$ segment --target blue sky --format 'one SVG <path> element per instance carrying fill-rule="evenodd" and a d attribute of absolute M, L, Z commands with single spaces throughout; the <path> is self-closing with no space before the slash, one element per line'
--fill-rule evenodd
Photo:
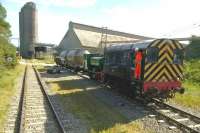
<path fill-rule="evenodd" d="M 59 44 L 67 30 L 69 21 L 73 21 L 79 23 L 102 27 L 103 26 L 112 29 L 146 36 L 157 37 L 184 37 L 192 35 L 200 35 L 200 14 L 199 16 L 200 8 L 198 7 L 200 4 L 200 0 L 31 0 L 36 3 L 38 14 L 38 28 L 39 42 Z M 18 14 L 21 8 L 28 0 L 0 0 L 3 5 L 7 10 L 8 17 L 7 18 L 12 27 L 11 29 L 14 37 L 19 37 L 19 33 Z M 17 41 L 12 40 L 17 46 Z"/>

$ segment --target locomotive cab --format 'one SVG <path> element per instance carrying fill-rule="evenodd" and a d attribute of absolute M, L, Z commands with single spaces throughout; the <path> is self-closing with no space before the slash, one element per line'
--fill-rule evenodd
<path fill-rule="evenodd" d="M 138 50 L 134 48 L 132 44 L 128 44 L 126 45 L 120 45 L 111 47 L 107 49 L 106 50 L 104 54 L 105 59 L 104 68 L 104 78 L 106 83 L 107 81 L 110 85 L 120 89 L 120 91 L 127 92 L 127 93 L 135 95 L 137 90 L 138 93 L 141 93 L 140 84 L 141 84 L 143 67 L 142 67 L 144 63 L 144 49 L 142 48 L 138 49 Z M 129 93 L 130 91 L 133 93 Z"/>

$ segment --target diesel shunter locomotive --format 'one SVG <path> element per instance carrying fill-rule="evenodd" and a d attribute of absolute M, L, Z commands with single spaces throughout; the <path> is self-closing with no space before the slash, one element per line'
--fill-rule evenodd
<path fill-rule="evenodd" d="M 132 43 L 117 44 L 111 45 L 104 50 L 104 55 L 96 53 L 90 53 L 89 51 L 82 49 L 77 49 L 68 51 L 65 58 L 65 64 L 67 68 L 73 69 L 76 71 L 83 71 L 87 73 L 90 78 L 94 79 L 99 80 L 108 84 L 113 88 L 117 88 L 121 91 L 128 92 L 126 93 L 136 96 L 148 98 L 166 98 L 173 97 L 176 92 L 184 93 L 184 89 L 181 85 L 181 81 L 183 78 L 183 65 L 184 49 L 182 44 L 175 40 L 169 39 L 157 39 L 148 41 Z"/>
<path fill-rule="evenodd" d="M 104 54 L 105 58 L 104 69 L 103 68 L 104 78 L 105 82 L 107 82 L 111 85 L 122 89 L 130 94 L 147 98 L 157 97 L 160 98 L 166 98 L 173 97 L 176 92 L 184 93 L 184 89 L 181 85 L 181 81 L 183 77 L 183 63 L 184 49 L 182 45 L 178 41 L 170 39 L 155 39 L 157 40 L 143 42 L 124 44 L 118 44 L 107 47 Z"/>

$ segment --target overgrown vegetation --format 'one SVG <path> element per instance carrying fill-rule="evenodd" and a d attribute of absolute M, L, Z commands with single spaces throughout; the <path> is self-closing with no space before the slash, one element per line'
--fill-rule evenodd
<path fill-rule="evenodd" d="M 186 90 L 185 94 L 181 95 L 177 94 L 175 98 L 172 100 L 174 101 L 177 103 L 178 103 L 187 107 L 189 107 L 200 110 L 200 39 L 195 37 L 193 37 L 192 41 L 191 41 L 189 46 L 186 47 L 186 58 L 184 72 L 185 77 L 183 82 L 183 86 L 187 89 Z"/>
<path fill-rule="evenodd" d="M 183 105 L 184 106 L 189 107 L 200 110 L 200 68 L 200 60 L 192 60 L 190 61 L 186 61 L 185 66 L 184 72 L 185 74 L 185 78 L 183 82 L 183 85 L 186 90 L 184 94 L 183 95 L 179 94 L 176 94 L 175 98 L 173 99 L 172 100 L 179 104 Z"/>
<path fill-rule="evenodd" d="M 16 78 L 20 75 L 19 74 L 23 72 L 24 67 L 20 65 L 16 66 L 17 64 L 16 53 L 16 49 L 11 43 L 9 39 L 11 36 L 10 25 L 9 23 L 5 21 L 6 17 L 6 10 L 2 5 L 0 2 L 0 132 L 2 131 L 3 125 L 4 122 L 6 118 L 6 114 L 8 110 L 10 101 L 12 96 L 14 95 L 15 91 Z"/>
<path fill-rule="evenodd" d="M 6 118 L 6 114 L 8 110 L 9 106 L 9 105 L 11 98 L 15 93 L 16 88 L 15 85 L 17 82 L 16 80 L 19 75 L 23 73 L 24 67 L 23 65 L 19 65 L 14 68 L 16 69 L 10 69 L 6 68 L 0 69 L 0 132 L 2 131 L 3 125 L 4 122 Z"/>
<path fill-rule="evenodd" d="M 200 38 L 195 36 L 192 36 L 192 38 L 189 45 L 186 47 L 186 60 L 191 61 L 189 60 L 200 59 Z"/>
<path fill-rule="evenodd" d="M 43 63 L 48 64 L 55 64 L 55 62 L 53 58 L 47 58 L 43 59 L 36 59 L 26 60 L 27 62 L 39 65 L 41 64 L 45 64 Z"/>
<path fill-rule="evenodd" d="M 15 66 L 17 62 L 16 57 L 16 49 L 10 42 L 9 37 L 11 36 L 10 25 L 9 23 L 5 21 L 6 15 L 6 10 L 2 5 L 0 2 L 0 66 L 13 67 Z M 12 58 L 12 61 L 8 61 L 8 58 Z"/>
<path fill-rule="evenodd" d="M 116 110 L 102 101 L 102 100 L 98 98 L 93 95 L 93 92 L 99 90 L 86 90 L 86 88 L 94 87 L 95 83 L 94 82 L 90 82 L 84 79 L 78 79 L 73 76 L 68 75 L 68 80 L 61 81 L 49 82 L 52 88 L 52 91 L 56 92 L 61 103 L 66 110 L 67 111 L 69 111 L 77 117 L 87 123 L 89 130 L 90 133 L 140 133 L 149 132 L 144 128 L 142 123 L 137 121 L 131 122 L 128 121 L 126 117 Z"/>

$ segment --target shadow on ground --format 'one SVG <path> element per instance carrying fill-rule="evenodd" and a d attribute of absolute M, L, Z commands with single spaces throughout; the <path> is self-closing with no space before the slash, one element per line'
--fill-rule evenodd
<path fill-rule="evenodd" d="M 55 93 L 55 97 L 57 97 L 61 103 L 61 104 L 65 111 L 73 114 L 74 116 L 87 123 L 89 132 L 95 133 L 98 132 L 108 131 L 113 128 L 119 125 L 128 125 L 133 122 L 146 116 L 147 114 L 142 107 L 133 104 L 121 97 L 107 90 L 98 83 L 94 81 L 83 78 L 67 78 L 70 76 L 79 77 L 71 72 L 67 72 L 59 74 L 53 75 L 54 74 L 41 73 L 42 78 L 57 78 L 66 77 L 64 80 L 48 82 L 52 88 Z M 137 122 L 133 127 L 140 131 L 140 127 Z M 131 127 L 125 126 L 126 129 Z M 116 129 L 119 130 L 121 129 Z"/>
<path fill-rule="evenodd" d="M 75 75 L 71 73 L 70 75 L 70 73 L 65 71 L 57 74 L 49 74 L 45 71 L 41 72 L 40 73 L 41 77 L 44 78 L 60 78 L 68 76 L 73 76 Z"/>

